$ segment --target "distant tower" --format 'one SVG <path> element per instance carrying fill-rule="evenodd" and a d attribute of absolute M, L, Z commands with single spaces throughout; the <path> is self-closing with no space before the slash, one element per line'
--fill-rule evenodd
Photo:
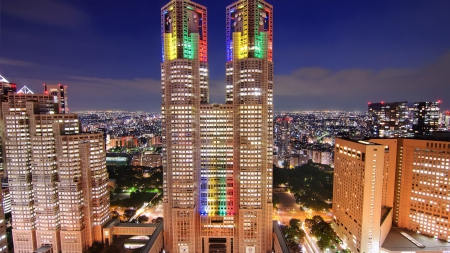
<path fill-rule="evenodd" d="M 432 132 L 438 129 L 439 123 L 440 101 L 436 102 L 415 102 L 413 109 L 413 123 L 412 128 L 415 136 L 431 135 Z"/>
<path fill-rule="evenodd" d="M 9 94 L 16 93 L 17 88 L 15 83 L 11 83 L 6 79 L 2 76 L 0 74 L 0 102 L 2 102 L 7 101 L 8 95 Z"/>
<path fill-rule="evenodd" d="M 69 111 L 68 105 L 67 90 L 67 86 L 64 86 L 60 84 L 50 85 L 44 84 L 44 94 L 49 94 L 54 96 L 54 100 L 58 103 L 59 107 L 58 109 L 58 113 L 63 114 L 68 113 Z"/>
<path fill-rule="evenodd" d="M 377 103 L 369 103 L 368 108 L 368 112 L 372 119 L 372 136 L 377 137 L 384 137 L 388 138 L 399 137 L 407 137 L 410 127 L 410 123 L 407 102 L 397 102 L 387 103 L 383 102 Z"/>
<path fill-rule="evenodd" d="M 289 161 L 290 155 L 290 141 L 291 137 L 290 134 L 291 134 L 290 130 L 292 118 L 285 116 L 287 117 L 282 117 L 277 119 L 276 122 L 276 142 L 278 150 L 278 158 L 281 160 Z"/>

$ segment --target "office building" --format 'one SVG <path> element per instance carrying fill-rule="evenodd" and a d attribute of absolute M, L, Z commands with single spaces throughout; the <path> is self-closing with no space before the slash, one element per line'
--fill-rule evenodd
<path fill-rule="evenodd" d="M 422 136 L 431 135 L 433 131 L 438 130 L 439 125 L 440 105 L 440 101 L 436 102 L 415 102 L 413 106 L 413 122 L 412 129 L 415 136 Z"/>
<path fill-rule="evenodd" d="M 333 214 L 335 229 L 345 245 L 354 252 L 378 252 L 378 246 L 383 239 L 380 227 L 381 213 L 381 204 L 382 196 L 378 193 L 382 192 L 382 177 L 384 158 L 384 146 L 376 143 L 359 141 L 359 142 L 340 139 L 336 139 L 334 168 L 333 199 Z"/>
<path fill-rule="evenodd" d="M 67 113 L 69 112 L 68 103 L 67 90 L 67 86 L 66 86 L 59 84 L 52 85 L 44 84 L 44 94 L 49 94 L 54 96 L 54 101 L 59 104 L 58 105 L 58 113 Z"/>
<path fill-rule="evenodd" d="M 411 123 L 407 103 L 406 101 L 402 102 L 397 102 L 387 103 L 383 102 L 377 103 L 368 103 L 368 112 L 372 120 L 371 125 L 372 127 L 371 132 L 372 136 L 377 137 L 387 138 L 400 137 L 406 137 L 410 136 L 409 131 L 410 133 Z"/>
<path fill-rule="evenodd" d="M 16 92 L 17 87 L 15 83 L 11 83 L 6 79 L 2 76 L 0 74 L 0 101 L 2 102 L 7 100 L 8 94 L 11 94 Z"/>
<path fill-rule="evenodd" d="M 4 165 L 7 173 L 10 192 L 14 247 L 16 252 L 31 253 L 38 249 L 50 249 L 54 252 L 85 252 L 94 241 L 102 241 L 102 226 L 109 220 L 109 193 L 107 189 L 108 177 L 106 170 L 105 153 L 102 134 L 80 134 L 78 117 L 74 114 L 59 114 L 60 105 L 51 94 L 9 94 L 7 102 L 2 103 L 0 119 L 4 130 L 2 134 L 5 161 Z"/>
<path fill-rule="evenodd" d="M 449 200 L 450 143 L 449 138 L 401 138 L 375 139 L 356 142 L 336 138 L 334 187 L 333 192 L 333 222 L 336 226 L 336 230 L 343 240 L 344 244 L 353 252 L 393 252 L 420 251 L 447 252 L 450 247 L 445 241 L 450 242 L 449 224 L 450 198 Z M 434 243 L 429 241 L 429 237 L 433 237 L 440 241 Z"/>
<path fill-rule="evenodd" d="M 162 85 L 162 131 L 164 178 L 164 240 L 166 252 L 269 252 L 272 248 L 272 184 L 273 98 L 272 28 L 272 6 L 261 0 L 241 0 L 227 7 L 226 15 L 227 25 L 226 104 L 209 104 L 207 49 L 207 11 L 205 7 L 188 0 L 173 0 L 163 7 L 161 12 L 163 61 L 161 65 Z"/>
<path fill-rule="evenodd" d="M 290 143 L 291 138 L 290 133 L 290 129 L 292 118 L 286 116 L 286 117 L 277 118 L 275 122 L 275 141 L 277 148 L 277 153 L 278 159 L 282 160 L 283 161 L 289 160 L 290 154 L 291 156 Z"/>
<path fill-rule="evenodd" d="M 450 184 L 449 180 L 450 176 L 450 140 L 445 141 L 433 139 L 399 139 L 398 148 L 398 153 L 397 176 L 394 207 L 394 223 L 400 227 L 415 231 L 422 234 L 427 235 L 443 240 L 450 241 L 450 222 L 449 218 L 450 204 Z"/>

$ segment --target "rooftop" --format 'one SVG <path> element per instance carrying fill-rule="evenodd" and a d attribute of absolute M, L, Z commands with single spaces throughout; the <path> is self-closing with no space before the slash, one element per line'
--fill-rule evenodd
<path fill-rule="evenodd" d="M 442 240 L 436 239 L 432 237 L 419 234 L 409 230 L 403 229 L 397 227 L 393 227 L 390 231 L 383 244 L 381 247 L 390 251 L 399 251 L 397 252 L 406 251 L 410 252 L 425 251 L 450 251 L 450 243 Z M 401 232 L 404 232 L 424 246 L 424 248 L 419 247 L 411 241 L 401 234 Z"/>

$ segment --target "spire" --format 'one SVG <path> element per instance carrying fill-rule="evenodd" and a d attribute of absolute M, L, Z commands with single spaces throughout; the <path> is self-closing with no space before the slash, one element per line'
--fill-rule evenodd
<path fill-rule="evenodd" d="M 0 76 L 0 82 L 3 83 L 11 83 L 1 75 Z"/>
<path fill-rule="evenodd" d="M 24 87 L 20 89 L 17 93 L 18 94 L 34 94 L 34 92 L 33 92 L 26 86 L 24 86 Z"/>

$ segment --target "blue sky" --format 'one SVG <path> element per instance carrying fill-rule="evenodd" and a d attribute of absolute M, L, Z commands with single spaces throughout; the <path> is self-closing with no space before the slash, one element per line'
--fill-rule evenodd
<path fill-rule="evenodd" d="M 388 101 L 443 101 L 442 109 L 450 109 L 450 0 L 397 0 L 393 1 L 373 0 L 358 1 L 312 0 L 272 0 L 274 14 L 275 110 L 366 110 L 367 102 Z M 110 109 L 153 111 L 160 111 L 160 64 L 161 60 L 160 31 L 160 8 L 167 2 L 162 0 L 108 1 L 74 0 L 1 0 L 0 74 L 19 86 L 26 85 L 36 92 L 41 92 L 43 83 L 61 83 L 69 86 L 69 106 L 72 111 L 95 109 L 101 110 Z M 225 91 L 225 8 L 231 1 L 218 0 L 212 1 L 200 0 L 196 2 L 208 7 L 208 36 L 211 98 L 212 102 L 224 103 Z"/>

